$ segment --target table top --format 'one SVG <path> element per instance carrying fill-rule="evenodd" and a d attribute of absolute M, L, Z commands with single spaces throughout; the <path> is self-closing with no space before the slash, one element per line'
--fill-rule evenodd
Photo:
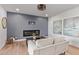
<path fill-rule="evenodd" d="M 36 40 L 42 39 L 45 39 L 47 37 L 41 36 L 36 36 L 36 37 L 35 41 Z M 33 35 L 32 37 L 28 37 L 25 39 L 30 40 L 34 40 L 33 38 Z"/>

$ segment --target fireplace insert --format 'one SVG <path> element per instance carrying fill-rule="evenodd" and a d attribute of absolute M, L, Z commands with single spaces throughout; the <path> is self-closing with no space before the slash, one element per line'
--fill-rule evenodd
<path fill-rule="evenodd" d="M 40 30 L 23 30 L 23 37 L 32 36 L 40 36 Z"/>

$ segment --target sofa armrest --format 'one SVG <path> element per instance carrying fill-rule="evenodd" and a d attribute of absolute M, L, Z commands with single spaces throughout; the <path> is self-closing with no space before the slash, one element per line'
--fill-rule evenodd
<path fill-rule="evenodd" d="M 55 45 L 65 44 L 69 44 L 69 41 L 65 41 L 67 40 L 60 42 L 53 45 Z"/>
<path fill-rule="evenodd" d="M 65 42 L 61 42 L 53 45 L 55 45 L 55 50 L 56 54 L 60 54 L 63 53 L 68 50 L 68 46 L 69 42 L 67 41 L 63 41 Z"/>
<path fill-rule="evenodd" d="M 42 55 L 51 55 L 55 54 L 55 47 L 52 43 L 51 45 L 46 46 L 34 49 L 33 52 L 34 55 L 39 55 L 37 54 Z"/>

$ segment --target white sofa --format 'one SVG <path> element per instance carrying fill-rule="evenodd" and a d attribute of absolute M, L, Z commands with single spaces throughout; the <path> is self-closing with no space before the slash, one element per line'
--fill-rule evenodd
<path fill-rule="evenodd" d="M 60 37 L 53 37 L 51 38 L 41 39 L 36 41 L 30 40 L 28 40 L 28 53 L 31 55 L 58 55 L 64 53 L 67 49 L 68 43 L 69 42 Z"/>

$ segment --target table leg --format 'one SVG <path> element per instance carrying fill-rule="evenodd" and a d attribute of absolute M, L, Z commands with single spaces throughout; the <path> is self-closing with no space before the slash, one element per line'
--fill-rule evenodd
<path fill-rule="evenodd" d="M 26 45 L 28 48 L 28 40 L 26 40 Z"/>

